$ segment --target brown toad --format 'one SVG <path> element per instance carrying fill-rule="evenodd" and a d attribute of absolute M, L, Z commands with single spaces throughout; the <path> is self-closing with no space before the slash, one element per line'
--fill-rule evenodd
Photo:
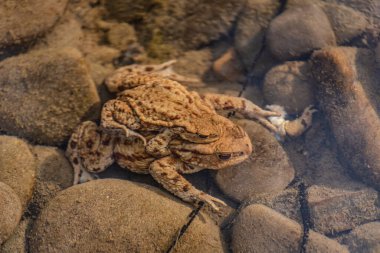
<path fill-rule="evenodd" d="M 106 80 L 109 90 L 119 90 L 117 98 L 109 101 L 103 107 L 100 128 L 94 122 L 85 122 L 81 124 L 71 137 L 68 145 L 67 154 L 75 170 L 75 182 L 91 180 L 91 175 L 87 172 L 96 173 L 102 171 L 115 161 L 122 167 L 138 173 L 148 173 L 166 189 L 187 202 L 205 202 L 217 211 L 217 203 L 224 204 L 223 202 L 196 189 L 180 174 L 185 173 L 192 173 L 205 169 L 222 169 L 240 163 L 248 157 L 252 150 L 251 142 L 244 130 L 228 119 L 217 114 L 215 110 L 234 110 L 241 113 L 247 118 L 256 119 L 274 132 L 278 132 L 276 127 L 269 122 L 265 117 L 278 116 L 278 113 L 264 110 L 243 98 L 238 98 L 225 95 L 211 94 L 200 95 L 195 92 L 190 92 L 183 86 L 177 82 L 155 75 L 138 75 L 118 72 Z"/>

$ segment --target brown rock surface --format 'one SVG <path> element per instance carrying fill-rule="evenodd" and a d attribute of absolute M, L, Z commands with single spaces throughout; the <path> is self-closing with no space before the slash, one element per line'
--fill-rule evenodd
<path fill-rule="evenodd" d="M 16 228 L 11 236 L 5 243 L 0 246 L 0 252 L 3 253 L 28 253 L 26 241 L 27 241 L 26 235 L 27 229 L 29 225 L 30 220 L 26 219 L 22 220 L 21 220 L 19 224 Z"/>
<path fill-rule="evenodd" d="M 0 64 L 0 96 L 4 99 L 0 100 L 0 120 L 1 130 L 30 140 L 39 144 L 58 145 L 63 143 L 69 136 L 80 121 L 90 116 L 94 116 L 99 108 L 99 98 L 94 84 L 87 70 L 85 62 L 78 51 L 73 49 L 67 49 L 55 50 L 51 49 L 37 51 L 4 60 Z"/>
<path fill-rule="evenodd" d="M 6 183 L 8 185 L 16 192 L 20 199 L 22 204 L 23 208 L 25 208 L 32 195 L 34 184 L 35 186 L 35 177 L 37 165 L 34 156 L 29 148 L 28 144 L 22 140 L 15 137 L 9 136 L 0 136 L 0 182 Z"/>
<path fill-rule="evenodd" d="M 247 120 L 239 120 L 235 122 L 242 126 L 247 132 L 251 139 L 253 147 L 253 151 L 250 157 L 242 163 L 234 167 L 218 171 L 216 175 L 216 182 L 223 192 L 238 201 L 242 201 L 255 194 L 264 193 L 272 193 L 281 191 L 294 179 L 294 170 L 284 150 L 272 134 L 262 126 L 255 122 Z"/>
<path fill-rule="evenodd" d="M 20 0 L 16 1 L 10 0 L 0 1 L 0 25 L 0 56 L 5 53 L 6 55 L 9 47 L 31 41 L 36 39 L 47 32 L 58 20 L 63 13 L 68 0 Z M 29 19 L 26 21 L 26 17 Z"/>
<path fill-rule="evenodd" d="M 378 75 L 374 57 L 369 50 L 350 48 L 340 48 L 329 48 L 316 52 L 312 58 L 312 65 L 313 75 L 317 81 L 318 96 L 321 106 L 327 117 L 341 154 L 341 162 L 354 171 L 364 181 L 380 189 L 380 120 L 377 112 L 379 95 L 377 86 L 378 82 Z"/>
<path fill-rule="evenodd" d="M 4 183 L 0 182 L 0 240 L 0 245 L 6 241 L 11 235 L 18 224 L 21 218 L 22 212 L 22 206 L 19 198 L 13 189 Z"/>
<path fill-rule="evenodd" d="M 41 213 L 34 225 L 30 245 L 31 253 L 58 252 L 82 252 L 109 251 L 112 247 L 112 252 L 163 252 L 167 250 L 180 229 L 187 221 L 191 208 L 179 202 L 172 197 L 152 187 L 136 184 L 125 180 L 105 179 L 90 182 L 72 187 L 61 192 L 57 197 L 50 201 L 48 205 Z M 176 246 L 174 252 L 223 252 L 223 248 L 218 227 L 203 213 L 192 224 Z"/>
<path fill-rule="evenodd" d="M 280 60 L 288 60 L 298 58 L 312 52 L 313 50 L 323 48 L 327 46 L 331 46 L 336 44 L 334 34 L 329 21 L 327 17 L 321 8 L 315 5 L 309 4 L 311 5 L 302 5 L 293 7 L 288 9 L 274 19 L 269 26 L 267 34 L 267 43 L 273 55 Z"/>
<path fill-rule="evenodd" d="M 357 227 L 350 232 L 343 240 L 343 243 L 346 244 L 351 252 L 364 253 L 375 253 L 380 252 L 380 222 L 372 222 Z"/>
<path fill-rule="evenodd" d="M 248 252 L 252 253 L 277 252 L 291 253 L 296 252 L 300 252 L 300 244 L 302 237 L 302 228 L 298 223 L 263 205 L 255 204 L 244 208 L 239 215 L 234 223 L 232 239 L 232 248 L 234 252 Z M 306 247 L 306 252 L 334 253 L 348 253 L 348 250 L 337 242 L 313 231 L 310 231 Z"/>
<path fill-rule="evenodd" d="M 326 14 L 330 22 L 331 26 L 334 31 L 336 38 L 338 44 L 342 44 L 348 42 L 365 31 L 365 29 L 370 25 L 363 13 L 360 12 L 346 6 L 338 4 L 328 3 L 320 5 Z"/>
<path fill-rule="evenodd" d="M 264 38 L 266 30 L 270 22 L 275 16 L 280 4 L 277 0 L 248 0 L 245 5 L 237 20 L 236 31 L 234 39 L 234 46 L 239 56 L 247 69 L 250 69 L 258 56 L 264 44 Z"/>
<path fill-rule="evenodd" d="M 353 190 L 346 190 L 334 189 L 317 186 L 313 186 L 307 189 L 308 202 L 311 219 L 314 225 L 314 229 L 319 232 L 325 234 L 333 234 L 339 232 L 346 231 L 356 227 L 358 225 L 371 221 L 376 220 L 380 218 L 380 207 L 377 203 L 379 197 L 377 192 L 375 190 L 368 188 Z"/>
<path fill-rule="evenodd" d="M 263 93 L 267 104 L 275 104 L 283 106 L 288 114 L 301 114 L 305 108 L 315 103 L 314 92 L 314 82 L 312 78 L 309 64 L 305 62 L 297 62 L 293 61 L 291 62 L 286 62 L 273 68 L 266 74 L 263 86 Z"/>

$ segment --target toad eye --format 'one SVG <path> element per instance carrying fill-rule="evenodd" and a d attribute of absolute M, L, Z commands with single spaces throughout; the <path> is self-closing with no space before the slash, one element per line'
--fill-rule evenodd
<path fill-rule="evenodd" d="M 220 153 L 219 155 L 218 153 L 218 158 L 221 160 L 229 160 L 230 159 L 232 155 L 229 153 Z"/>

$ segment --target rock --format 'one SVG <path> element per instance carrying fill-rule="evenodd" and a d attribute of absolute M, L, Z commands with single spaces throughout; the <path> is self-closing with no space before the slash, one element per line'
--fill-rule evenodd
<path fill-rule="evenodd" d="M 343 5 L 327 3 L 320 5 L 327 16 L 330 22 L 332 28 L 336 36 L 337 44 L 341 44 L 346 43 L 363 33 L 369 24 L 366 18 L 362 13 L 351 8 L 347 7 Z M 356 22 L 352 22 L 353 19 Z"/>
<path fill-rule="evenodd" d="M 81 24 L 73 14 L 66 14 L 60 19 L 61 20 L 57 24 L 52 31 L 38 41 L 37 45 L 32 48 L 35 49 L 46 49 L 46 47 L 59 49 L 60 48 L 68 47 L 79 48 L 83 45 L 84 34 L 82 29 Z"/>
<path fill-rule="evenodd" d="M 234 49 L 232 47 L 228 50 L 219 58 L 213 63 L 213 70 L 216 75 L 219 79 L 224 80 L 235 82 L 244 82 L 245 78 L 243 74 L 244 70 L 242 65 L 238 58 Z"/>
<path fill-rule="evenodd" d="M 298 223 L 263 205 L 255 204 L 244 208 L 238 216 L 233 226 L 232 243 L 233 252 L 261 252 L 259 253 L 268 252 L 301 252 L 302 228 Z M 310 230 L 305 252 L 319 252 L 323 253 L 332 252 L 344 252 L 348 253 L 348 250 L 337 242 Z"/>
<path fill-rule="evenodd" d="M 4 60 L 0 64 L 0 96 L 3 98 L 0 103 L 0 120 L 1 130 L 30 140 L 36 143 L 50 145 L 60 145 L 70 136 L 74 128 L 83 120 L 95 115 L 99 107 L 99 98 L 94 84 L 87 70 L 86 65 L 79 52 L 73 49 L 66 49 L 56 50 L 50 49 L 33 52 Z"/>
<path fill-rule="evenodd" d="M 372 222 L 357 227 L 350 232 L 343 240 L 343 243 L 347 245 L 350 251 L 350 252 L 365 253 L 375 253 L 380 252 L 380 222 Z"/>
<path fill-rule="evenodd" d="M 378 28 L 380 26 L 378 26 L 380 19 L 380 2 L 377 0 L 322 0 L 325 2 L 339 4 L 341 4 L 363 13 L 369 21 L 369 23 L 377 25 Z"/>
<path fill-rule="evenodd" d="M 34 146 L 32 150 L 37 159 L 38 168 L 37 172 L 37 176 L 40 181 L 51 182 L 58 185 L 63 188 L 67 188 L 72 186 L 73 178 L 73 169 L 71 165 L 65 156 L 63 151 L 59 150 L 58 148 L 45 146 Z"/>
<path fill-rule="evenodd" d="M 24 43 L 35 40 L 46 33 L 59 19 L 63 13 L 68 2 L 68 0 L 22 0 L 18 1 L 1 1 L 0 6 L 0 23 L 2 24 L 0 28 L 0 56 L 9 54 L 11 45 L 13 47 L 17 46 L 18 47 L 25 45 Z M 26 16 L 29 21 L 23 22 L 20 21 L 25 21 Z"/>
<path fill-rule="evenodd" d="M 172 66 L 177 73 L 187 77 L 197 78 L 201 80 L 206 79 L 207 81 L 211 78 L 206 75 L 209 75 L 210 70 L 212 66 L 212 58 L 213 56 L 211 50 L 208 48 L 198 50 L 192 50 L 184 52 L 182 56 L 178 57 L 177 62 Z"/>
<path fill-rule="evenodd" d="M 226 194 L 235 200 L 242 201 L 253 195 L 261 193 L 273 193 L 281 191 L 294 179 L 294 170 L 284 150 L 272 134 L 262 126 L 255 122 L 247 120 L 237 120 L 236 123 L 242 126 L 251 138 L 253 149 L 251 156 L 244 162 L 231 168 L 217 171 L 216 177 L 216 181 L 221 190 Z"/>
<path fill-rule="evenodd" d="M 190 1 L 184 0 L 154 1 L 156 0 L 143 1 L 121 0 L 106 1 L 106 6 L 110 14 L 110 16 L 124 22 L 133 23 L 140 32 L 144 40 L 144 44 L 148 45 L 147 50 L 160 54 L 157 49 L 166 50 L 174 50 L 178 47 L 188 49 L 195 49 L 208 44 L 213 41 L 218 39 L 223 35 L 227 35 L 231 28 L 236 17 L 246 1 L 240 0 L 225 1 L 211 0 L 207 1 L 199 0 Z M 169 43 L 174 48 L 169 48 L 164 45 Z M 170 55 L 174 52 L 168 52 Z"/>
<path fill-rule="evenodd" d="M 0 182 L 0 214 L 1 212 L 0 219 L 0 245 L 6 241 L 11 235 L 18 224 L 21 218 L 22 212 L 22 206 L 19 198 L 13 189 L 4 183 Z"/>
<path fill-rule="evenodd" d="M 300 207 L 298 189 L 291 188 L 280 192 L 274 193 L 253 195 L 253 196 L 243 203 L 245 207 L 254 204 L 261 204 L 266 206 L 276 211 L 290 219 L 294 220 L 302 224 L 302 219 L 300 211 Z"/>
<path fill-rule="evenodd" d="M 352 229 L 358 225 L 375 220 L 380 218 L 380 208 L 377 204 L 378 194 L 375 190 L 368 188 L 353 190 L 351 191 L 347 190 L 335 189 L 319 186 L 311 186 L 307 191 L 307 197 L 311 219 L 314 225 L 315 230 L 321 233 L 328 234 L 332 234 Z"/>
<path fill-rule="evenodd" d="M 273 68 L 266 74 L 263 86 L 263 93 L 267 104 L 275 104 L 283 106 L 288 114 L 301 114 L 306 107 L 315 104 L 314 92 L 314 83 L 309 64 L 305 62 L 297 62 L 293 61 L 291 62 L 286 62 Z"/>
<path fill-rule="evenodd" d="M 365 182 L 374 186 L 380 189 L 380 140 L 380 120 L 377 113 L 377 109 L 380 108 L 378 100 L 379 95 L 377 86 L 378 82 L 378 76 L 374 57 L 372 52 L 364 49 L 348 48 L 340 48 L 329 48 L 316 52 L 312 58 L 312 69 L 313 75 L 317 81 L 316 85 L 319 100 L 322 109 L 326 115 L 337 144 L 340 154 L 340 162 L 353 171 Z"/>
<path fill-rule="evenodd" d="M 136 35 L 135 30 L 132 26 L 126 23 L 115 23 L 110 26 L 110 28 L 107 33 L 107 39 L 111 46 L 123 51 L 127 50 L 132 44 L 137 43 L 137 39 Z"/>
<path fill-rule="evenodd" d="M 35 177 L 37 164 L 36 163 L 35 158 L 29 148 L 28 144 L 22 140 L 15 137 L 7 136 L 0 136 L 0 181 L 10 186 L 16 193 L 19 197 L 21 201 L 23 208 L 25 208 L 32 195 L 33 189 L 35 182 Z"/>
<path fill-rule="evenodd" d="M 313 50 L 322 48 L 336 44 L 334 34 L 328 19 L 323 11 L 320 7 L 310 4 L 312 5 L 302 5 L 287 9 L 270 23 L 267 34 L 267 40 L 269 48 L 272 54 L 277 58 L 284 61 L 299 58 L 312 52 Z"/>
<path fill-rule="evenodd" d="M 58 252 L 82 252 L 109 251 L 111 247 L 113 252 L 163 252 L 167 250 L 180 229 L 187 221 L 192 209 L 172 197 L 155 188 L 123 180 L 111 179 L 104 179 L 74 186 L 59 193 L 57 197 L 51 200 L 35 222 L 31 233 L 30 246 L 31 253 Z M 223 248 L 219 229 L 206 215 L 202 214 L 197 217 L 177 244 L 173 252 L 223 252 Z"/>
<path fill-rule="evenodd" d="M 264 45 L 264 38 L 266 30 L 270 22 L 275 16 L 280 4 L 277 0 L 248 0 L 237 20 L 236 31 L 234 38 L 234 46 L 246 68 L 251 68 L 255 60 L 258 56 Z"/>
<path fill-rule="evenodd" d="M 30 220 L 26 219 L 25 220 L 21 220 L 19 224 L 16 228 L 11 236 L 5 243 L 0 246 L 0 252 L 5 253 L 27 253 L 27 245 L 26 241 L 27 241 L 26 235 L 27 229 L 29 225 Z"/>
<path fill-rule="evenodd" d="M 380 69 L 380 42 L 379 42 L 375 50 L 375 56 L 376 54 L 375 58 L 376 57 L 377 68 Z"/>

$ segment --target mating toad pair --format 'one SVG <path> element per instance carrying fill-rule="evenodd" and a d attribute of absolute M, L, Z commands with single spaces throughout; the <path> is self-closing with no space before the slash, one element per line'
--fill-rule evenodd
<path fill-rule="evenodd" d="M 193 173 L 205 169 L 219 170 L 239 163 L 248 158 L 252 151 L 252 144 L 247 134 L 242 128 L 223 116 L 217 114 L 216 110 L 233 110 L 247 118 L 256 120 L 275 133 L 280 133 L 279 126 L 274 125 L 266 118 L 279 116 L 277 112 L 263 110 L 251 102 L 243 98 L 217 94 L 200 94 L 188 91 L 184 86 L 174 80 L 187 80 L 171 72 L 171 64 L 153 65 L 135 65 L 118 70 L 106 80 L 106 85 L 111 92 L 117 92 L 117 98 L 110 100 L 103 105 L 100 127 L 89 121 L 83 122 L 75 131 L 70 139 L 66 153 L 74 168 L 74 184 L 87 181 L 92 179 L 91 173 L 99 173 L 115 162 L 122 167 L 137 173 L 149 174 L 166 189 L 183 200 L 194 204 L 203 202 L 211 206 L 214 210 L 218 210 L 218 205 L 226 205 L 223 201 L 213 197 L 193 187 L 181 174 Z M 313 110 L 307 108 L 299 120 L 300 133 L 310 126 Z"/>

